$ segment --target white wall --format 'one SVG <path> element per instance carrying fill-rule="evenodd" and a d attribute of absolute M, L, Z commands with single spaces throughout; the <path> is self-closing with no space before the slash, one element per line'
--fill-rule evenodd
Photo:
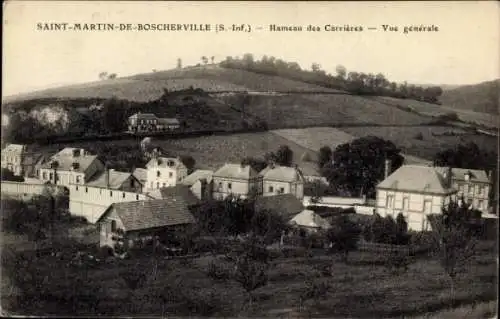
<path fill-rule="evenodd" d="M 17 182 L 2 181 L 1 184 L 1 193 L 7 194 L 18 195 L 23 195 L 36 194 L 41 195 L 45 187 L 43 184 L 31 184 L 27 183 Z"/>
<path fill-rule="evenodd" d="M 271 196 L 279 194 L 284 194 L 291 193 L 301 200 L 304 198 L 304 184 L 300 182 L 292 182 L 294 183 L 286 182 L 269 180 L 263 179 L 263 188 L 262 192 L 263 196 Z M 272 192 L 270 188 L 270 187 L 272 187 Z M 283 191 L 280 190 L 283 189 Z"/>
<path fill-rule="evenodd" d="M 260 184 L 263 180 L 261 178 L 257 178 L 249 180 L 233 179 L 224 178 L 213 176 L 213 197 L 216 199 L 222 199 L 226 197 L 231 194 L 238 195 L 244 198 L 248 196 L 250 191 L 253 190 L 258 193 L 260 193 Z"/>
<path fill-rule="evenodd" d="M 145 189 L 149 190 L 162 188 L 163 187 L 167 187 L 176 186 L 176 184 L 182 181 L 187 175 L 187 168 L 182 166 L 178 167 L 159 167 L 154 165 L 147 169 L 147 179 Z M 158 171 L 161 174 L 158 177 Z"/>
<path fill-rule="evenodd" d="M 332 207 L 348 208 L 357 205 L 362 205 L 366 203 L 366 198 L 342 197 L 330 196 L 325 196 L 320 198 L 319 202 L 315 203 L 311 202 L 312 196 L 304 196 L 303 201 L 303 205 L 306 206 L 314 205 Z"/>
<path fill-rule="evenodd" d="M 72 215 L 84 217 L 91 223 L 95 223 L 112 203 L 145 200 L 148 198 L 146 195 L 132 192 L 127 192 L 97 187 L 91 187 L 83 185 L 70 185 L 69 188 L 70 195 L 69 210 Z"/>
<path fill-rule="evenodd" d="M 489 197 L 490 185 L 483 183 L 479 183 L 459 181 L 454 181 L 453 185 L 458 191 L 457 195 L 460 199 L 463 195 L 465 201 L 467 202 L 470 200 L 472 203 L 472 208 L 478 209 L 484 212 L 488 212 L 489 204 Z"/>

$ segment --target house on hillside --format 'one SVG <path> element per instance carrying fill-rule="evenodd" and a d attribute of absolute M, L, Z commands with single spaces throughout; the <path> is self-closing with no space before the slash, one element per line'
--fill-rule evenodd
<path fill-rule="evenodd" d="M 126 246 L 133 247 L 139 241 L 154 238 L 168 232 L 183 231 L 190 225 L 195 223 L 195 219 L 189 211 L 187 202 L 181 196 L 173 196 L 168 198 L 142 201 L 125 202 L 112 204 L 97 221 L 100 232 L 100 246 L 106 246 L 115 247 L 119 241 L 123 241 Z"/>
<path fill-rule="evenodd" d="M 12 171 L 14 175 L 19 176 L 24 176 L 23 163 L 24 157 L 26 153 L 26 145 L 18 144 L 8 144 L 1 152 L 1 167 Z"/>
<path fill-rule="evenodd" d="M 146 183 L 146 187 L 147 191 L 152 191 L 150 190 L 174 186 L 183 181 L 183 180 L 187 175 L 187 168 L 179 158 L 171 158 L 154 156 L 146 165 L 147 175 Z"/>
<path fill-rule="evenodd" d="M 172 131 L 180 129 L 180 123 L 178 119 L 174 118 L 159 118 L 158 121 L 157 130 L 160 131 Z"/>
<path fill-rule="evenodd" d="M 180 128 L 180 121 L 176 118 L 158 118 L 155 114 L 151 113 L 144 113 L 138 112 L 128 118 L 128 131 L 133 133 L 154 132 L 171 131 L 176 130 Z"/>
<path fill-rule="evenodd" d="M 76 184 L 83 185 L 96 175 L 101 174 L 104 170 L 104 164 L 100 161 L 96 155 L 91 155 L 83 149 L 75 148 L 65 148 L 51 158 L 43 164 L 39 170 L 39 179 L 44 182 L 49 182 L 60 185 L 67 186 L 71 184 Z"/>
<path fill-rule="evenodd" d="M 286 193 L 288 194 L 283 194 L 271 196 L 260 196 L 256 198 L 254 204 L 254 208 L 256 212 L 267 211 L 272 212 L 281 216 L 288 222 L 289 221 L 298 214 L 305 210 L 301 200 L 299 200 L 294 194 Z"/>
<path fill-rule="evenodd" d="M 254 195 L 260 195 L 262 188 L 262 177 L 249 165 L 227 163 L 212 174 L 213 186 L 213 199 L 223 199 L 230 195 L 234 195 L 243 198 L 247 198 Z"/>
<path fill-rule="evenodd" d="M 129 192 L 142 193 L 143 185 L 140 180 L 135 177 L 132 173 L 127 172 L 123 172 L 117 171 L 113 169 L 109 169 L 97 174 L 88 181 L 86 185 L 93 187 L 99 187 L 109 189 L 120 190 Z"/>
<path fill-rule="evenodd" d="M 270 196 L 282 194 L 292 194 L 300 200 L 302 200 L 304 196 L 304 184 L 305 180 L 301 171 L 296 167 L 292 167 L 282 166 L 274 164 L 271 164 L 259 173 L 262 178 L 263 189 L 261 194 L 264 196 Z"/>
<path fill-rule="evenodd" d="M 489 194 L 492 183 L 491 180 L 491 173 L 489 174 L 483 170 L 477 170 L 457 168 L 452 168 L 452 186 L 459 191 L 457 195 L 459 199 L 463 199 L 466 203 L 470 204 L 472 208 L 477 209 L 485 213 L 487 213 L 490 206 L 489 203 Z M 444 170 L 447 168 L 435 168 L 438 169 Z"/>
<path fill-rule="evenodd" d="M 444 170 L 433 167 L 414 165 L 403 165 L 378 184 L 376 188 L 376 212 L 383 217 L 389 215 L 395 218 L 401 212 L 408 222 L 408 228 L 417 231 L 430 230 L 430 227 L 427 216 L 431 214 L 441 214 L 443 205 L 447 205 L 452 200 L 457 200 L 457 189 L 453 188 L 452 177 L 452 171 L 450 167 Z"/>
<path fill-rule="evenodd" d="M 307 232 L 312 233 L 317 232 L 321 230 L 327 230 L 331 228 L 331 224 L 327 220 L 323 218 L 313 211 L 305 209 L 290 220 L 289 224 L 300 229 L 302 229 Z"/>
<path fill-rule="evenodd" d="M 212 182 L 214 172 L 210 170 L 196 170 L 186 177 L 181 183 L 181 184 L 190 188 L 192 192 L 198 199 L 202 200 L 211 199 L 213 190 L 213 180 Z"/>

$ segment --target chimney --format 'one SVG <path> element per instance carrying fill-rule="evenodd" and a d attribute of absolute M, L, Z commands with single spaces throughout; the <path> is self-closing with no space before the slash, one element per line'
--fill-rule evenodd
<path fill-rule="evenodd" d="M 384 173 L 384 179 L 385 179 L 390 175 L 391 171 L 391 161 L 388 159 L 385 160 Z"/>
<path fill-rule="evenodd" d="M 105 174 L 106 174 L 105 177 L 106 186 L 109 190 L 110 186 L 110 170 L 108 169 L 106 169 Z"/>
<path fill-rule="evenodd" d="M 452 170 L 451 166 L 447 166 L 449 167 L 446 167 L 445 179 L 446 185 L 448 188 L 451 187 L 452 183 Z"/>

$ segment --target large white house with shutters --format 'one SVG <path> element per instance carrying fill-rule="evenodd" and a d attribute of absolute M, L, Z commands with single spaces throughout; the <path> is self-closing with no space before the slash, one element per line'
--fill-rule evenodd
<path fill-rule="evenodd" d="M 443 205 L 447 204 L 452 200 L 457 200 L 457 189 L 453 187 L 451 168 L 440 168 L 428 166 L 408 165 L 403 165 L 380 183 L 377 186 L 376 212 L 383 217 L 389 215 L 395 218 L 401 212 L 408 222 L 408 229 L 417 231 L 430 230 L 430 227 L 427 216 L 431 214 L 441 214 Z"/>
<path fill-rule="evenodd" d="M 146 165 L 146 182 L 145 187 L 146 191 L 150 191 L 161 188 L 175 186 L 184 180 L 184 179 L 188 174 L 188 169 L 179 158 L 171 158 L 154 156 Z"/>

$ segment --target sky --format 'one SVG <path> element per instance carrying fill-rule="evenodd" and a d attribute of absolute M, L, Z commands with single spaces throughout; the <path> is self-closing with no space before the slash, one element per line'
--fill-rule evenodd
<path fill-rule="evenodd" d="M 479 83 L 500 77 L 500 5 L 497 1 L 428 2 L 199 2 L 79 1 L 75 2 L 55 1 L 4 1 L 3 30 L 3 61 L 2 86 L 3 96 L 63 85 L 96 81 L 100 72 L 117 73 L 119 77 L 176 67 L 177 58 L 181 58 L 185 66 L 200 63 L 200 56 L 214 56 L 217 62 L 228 56 L 241 56 L 248 52 L 260 57 L 265 54 L 300 63 L 302 68 L 310 69 L 312 62 L 319 63 L 325 71 L 335 73 L 336 65 L 344 65 L 349 72 L 382 73 L 391 81 L 424 84 L 445 84 L 454 85 Z M 37 31 L 37 23 L 64 23 L 132 23 L 171 23 L 218 24 L 248 24 L 253 28 L 252 32 L 231 32 L 103 31 Z M 321 27 L 321 32 L 269 32 L 269 24 L 301 26 L 305 29 L 309 24 Z M 326 24 L 337 25 L 363 26 L 364 32 L 336 32 L 323 30 Z M 440 31 L 403 33 L 404 26 L 436 25 Z M 398 32 L 383 32 L 382 25 L 398 26 Z M 375 31 L 366 30 L 367 27 L 377 27 Z"/>

